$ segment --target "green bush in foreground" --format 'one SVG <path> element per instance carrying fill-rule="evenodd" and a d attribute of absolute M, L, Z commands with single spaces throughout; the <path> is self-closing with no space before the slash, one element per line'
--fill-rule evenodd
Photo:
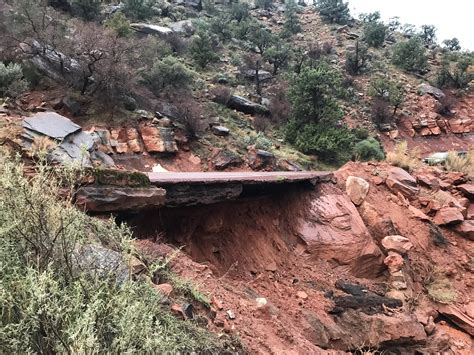
<path fill-rule="evenodd" d="M 0 157 L 0 353 L 36 353 L 47 354 L 64 353 L 83 354 L 112 353 L 183 353 L 218 352 L 223 351 L 221 342 L 190 321 L 182 321 L 177 319 L 161 306 L 159 294 L 147 283 L 132 280 L 128 277 L 118 283 L 116 273 L 93 273 L 88 265 L 78 264 L 72 256 L 84 245 L 100 245 L 121 254 L 125 263 L 130 253 L 130 231 L 125 227 L 119 227 L 111 220 L 100 220 L 88 216 L 74 207 L 70 202 L 57 200 L 59 185 L 58 177 L 45 167 L 39 167 L 39 173 L 28 179 L 22 176 L 22 167 L 18 160 L 7 160 L 3 151 Z"/>
<path fill-rule="evenodd" d="M 354 146 L 354 154 L 357 160 L 367 161 L 372 160 L 377 160 L 379 161 L 384 159 L 384 154 L 379 142 L 375 139 L 371 137 L 371 138 L 366 139 L 359 142 Z"/>

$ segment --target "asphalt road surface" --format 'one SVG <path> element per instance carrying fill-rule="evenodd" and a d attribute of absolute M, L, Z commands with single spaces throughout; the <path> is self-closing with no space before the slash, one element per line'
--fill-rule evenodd
<path fill-rule="evenodd" d="M 332 177 L 332 173 L 328 172 L 313 171 L 291 172 L 271 172 L 167 172 L 147 173 L 152 184 L 157 185 L 184 184 L 213 184 L 220 183 L 239 182 L 245 184 L 276 183 L 282 183 L 284 182 L 291 183 L 316 180 L 315 181 L 329 180 Z"/>

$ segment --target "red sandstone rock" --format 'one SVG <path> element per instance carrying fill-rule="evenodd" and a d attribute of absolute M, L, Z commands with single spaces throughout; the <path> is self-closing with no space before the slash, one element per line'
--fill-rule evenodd
<path fill-rule="evenodd" d="M 443 315 L 448 318 L 454 323 L 464 330 L 466 332 L 472 336 L 474 336 L 474 319 L 470 317 L 467 313 L 463 312 L 460 308 L 454 305 L 446 305 L 439 308 L 438 311 Z"/>
<path fill-rule="evenodd" d="M 173 292 L 173 286 L 167 283 L 162 283 L 164 284 L 154 285 L 154 288 L 161 294 L 167 297 L 169 297 L 172 292 Z"/>
<path fill-rule="evenodd" d="M 468 198 L 472 201 L 474 200 L 474 184 L 463 184 L 456 187 Z"/>
<path fill-rule="evenodd" d="M 408 238 L 398 235 L 393 235 L 389 236 L 386 236 L 386 237 L 382 239 L 382 244 L 386 251 L 394 251 L 403 255 L 407 253 L 413 246 L 413 245 L 409 240 Z"/>
<path fill-rule="evenodd" d="M 358 177 L 353 176 L 349 176 L 346 181 L 346 192 L 354 204 L 358 206 L 363 202 L 366 197 L 369 190 L 369 183 L 363 179 Z"/>
<path fill-rule="evenodd" d="M 454 230 L 463 236 L 470 240 L 474 240 L 474 220 L 467 220 L 459 224 L 454 227 Z"/>
<path fill-rule="evenodd" d="M 400 168 L 396 167 L 392 167 L 389 171 L 387 176 L 386 183 L 390 190 L 395 193 L 399 192 L 409 199 L 413 199 L 419 192 L 419 188 L 417 184 L 416 179 L 404 170 Z"/>
<path fill-rule="evenodd" d="M 445 225 L 456 224 L 462 222 L 464 219 L 462 212 L 462 210 L 458 207 L 443 207 L 438 211 L 433 219 L 433 222 L 438 225 Z"/>
<path fill-rule="evenodd" d="M 403 266 L 404 262 L 403 261 L 403 257 L 399 254 L 395 252 L 390 251 L 388 256 L 384 259 L 384 263 L 388 268 L 390 273 L 394 273 L 401 270 Z"/>
<path fill-rule="evenodd" d="M 367 277 L 374 277 L 383 271 L 383 255 L 372 239 L 356 208 L 347 196 L 322 192 L 320 197 L 312 200 L 308 215 L 304 219 L 300 219 L 297 229 L 298 234 L 305 243 L 309 253 L 315 257 L 333 261 L 340 265 L 344 265 L 356 275 L 363 275 Z"/>

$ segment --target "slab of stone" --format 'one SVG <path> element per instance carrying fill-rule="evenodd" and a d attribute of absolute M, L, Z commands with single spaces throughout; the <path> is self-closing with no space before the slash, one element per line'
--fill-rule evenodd
<path fill-rule="evenodd" d="M 135 188 L 110 186 L 83 186 L 76 193 L 76 205 L 90 212 L 105 212 L 128 211 L 134 211 L 157 208 L 163 206 L 165 202 L 166 191 L 160 188 L 154 187 Z"/>
<path fill-rule="evenodd" d="M 70 120 L 69 119 L 54 112 L 39 112 L 30 117 L 24 119 L 23 123 L 23 127 L 31 131 L 36 132 L 54 139 L 63 140 L 67 136 L 73 133 L 81 130 L 81 127 Z"/>

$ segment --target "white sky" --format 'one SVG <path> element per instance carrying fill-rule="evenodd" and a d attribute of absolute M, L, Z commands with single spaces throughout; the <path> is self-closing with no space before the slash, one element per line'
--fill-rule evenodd
<path fill-rule="evenodd" d="M 438 28 L 437 35 L 438 41 L 441 42 L 445 39 L 456 37 L 458 38 L 463 49 L 474 50 L 474 0 L 367 0 L 345 0 L 349 2 L 349 7 L 354 17 L 358 17 L 358 13 L 365 13 L 369 12 L 380 11 L 383 20 L 399 15 L 401 24 L 410 23 L 419 27 L 424 24 L 433 24 Z"/>

